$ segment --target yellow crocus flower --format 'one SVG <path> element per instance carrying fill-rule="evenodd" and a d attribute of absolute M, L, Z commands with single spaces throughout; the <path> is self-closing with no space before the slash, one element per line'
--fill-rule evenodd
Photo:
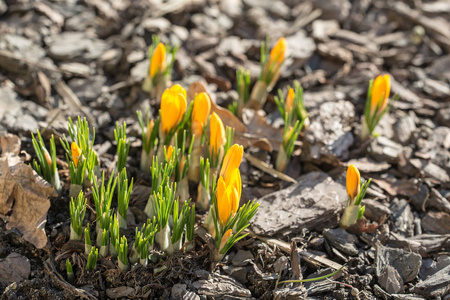
<path fill-rule="evenodd" d="M 79 166 L 78 165 L 79 160 L 82 154 L 82 150 L 81 149 L 76 143 L 77 142 L 72 142 L 71 147 L 72 156 L 75 167 Z"/>
<path fill-rule="evenodd" d="M 223 161 L 220 173 L 220 176 L 225 178 L 226 180 L 230 174 L 236 169 L 238 168 L 241 162 L 243 155 L 243 146 L 241 145 L 235 144 L 229 148 L 227 152 Z"/>
<path fill-rule="evenodd" d="M 211 107 L 211 102 L 210 98 L 207 93 L 201 92 L 195 97 L 192 115 L 192 123 L 191 128 L 192 132 L 196 137 L 200 137 L 203 132 L 203 127 L 205 126 Z"/>
<path fill-rule="evenodd" d="M 170 160 L 172 156 L 173 150 L 173 149 L 172 145 L 169 145 L 166 150 L 166 155 L 168 160 Z"/>
<path fill-rule="evenodd" d="M 159 43 L 155 49 L 152 56 L 150 64 L 150 76 L 153 78 L 159 72 L 163 71 L 165 67 L 166 55 L 166 51 L 165 47 L 163 43 Z"/>
<path fill-rule="evenodd" d="M 286 98 L 285 109 L 286 113 L 290 113 L 290 112 L 294 105 L 295 92 L 293 88 L 290 88 L 288 92 L 288 94 Z"/>
<path fill-rule="evenodd" d="M 187 105 L 186 96 L 186 90 L 177 84 L 168 89 L 163 92 L 161 99 L 161 124 L 163 132 L 166 134 L 173 128 L 181 121 L 186 110 Z"/>
<path fill-rule="evenodd" d="M 285 57 L 285 53 L 287 44 L 286 43 L 286 39 L 283 37 L 281 37 L 272 49 L 270 53 L 269 65 L 275 64 L 280 66 L 283 62 Z"/>
<path fill-rule="evenodd" d="M 231 184 L 227 186 L 225 180 L 221 177 L 220 177 L 217 184 L 216 195 L 217 204 L 218 210 L 218 217 L 223 227 L 230 217 L 236 213 L 239 206 L 240 197 L 235 185 Z"/>
<path fill-rule="evenodd" d="M 371 113 L 374 114 L 380 102 L 378 113 L 380 114 L 383 112 L 387 105 L 390 93 L 390 78 L 389 74 L 383 75 L 385 76 L 380 75 L 375 79 L 372 86 L 371 105 Z"/>
<path fill-rule="evenodd" d="M 226 135 L 224 126 L 222 121 L 218 115 L 214 112 L 213 112 L 211 116 L 210 125 L 210 152 L 212 152 L 216 157 L 219 153 L 219 150 L 225 145 L 226 141 Z"/>
<path fill-rule="evenodd" d="M 222 237 L 219 249 L 219 252 L 224 248 L 226 244 L 232 233 L 232 229 L 229 229 Z"/>
<path fill-rule="evenodd" d="M 352 164 L 347 168 L 346 184 L 347 192 L 350 198 L 353 199 L 359 194 L 360 188 L 360 173 L 358 169 Z"/>

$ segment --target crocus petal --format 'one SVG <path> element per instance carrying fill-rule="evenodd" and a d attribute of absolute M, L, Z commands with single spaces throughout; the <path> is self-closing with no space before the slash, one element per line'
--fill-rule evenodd
<path fill-rule="evenodd" d="M 220 118 L 214 111 L 211 116 L 210 125 L 210 150 L 213 154 L 217 156 L 219 152 L 219 149 L 223 147 L 225 145 L 226 141 L 225 131 L 224 126 L 221 119 Z"/>
<path fill-rule="evenodd" d="M 347 192 L 350 198 L 353 199 L 359 194 L 360 188 L 360 174 L 358 169 L 352 164 L 348 167 L 347 171 L 346 182 Z"/>
<path fill-rule="evenodd" d="M 288 92 L 288 94 L 286 98 L 285 111 L 289 113 L 294 105 L 295 92 L 293 88 L 290 88 Z"/>
<path fill-rule="evenodd" d="M 173 149 L 172 145 L 169 145 L 167 149 L 166 150 L 166 155 L 168 160 L 170 160 L 171 156 L 172 158 Z"/>
<path fill-rule="evenodd" d="M 377 107 L 381 100 L 380 111 L 379 109 L 380 114 L 386 107 L 390 92 L 390 77 L 387 73 L 386 75 L 382 76 L 381 75 L 377 76 L 373 83 L 372 87 L 371 104 L 371 113 L 374 114 Z"/>
<path fill-rule="evenodd" d="M 185 96 L 186 92 L 180 85 L 175 85 L 170 89 L 166 89 L 163 93 L 161 97 L 161 124 L 163 132 L 166 134 L 180 122 L 186 110 L 187 104 L 186 98 Z"/>
<path fill-rule="evenodd" d="M 211 101 L 207 93 L 203 92 L 197 95 L 194 101 L 192 116 L 192 126 L 191 128 L 193 133 L 197 136 L 201 136 L 203 129 L 204 125 L 206 124 L 207 118 L 210 112 L 211 106 Z"/>
<path fill-rule="evenodd" d="M 232 233 L 232 229 L 229 229 L 222 237 L 219 250 L 220 252 L 223 249 L 226 244 Z"/>
<path fill-rule="evenodd" d="M 229 148 L 227 152 L 223 161 L 220 173 L 220 176 L 227 178 L 231 172 L 233 172 L 234 169 L 238 168 L 241 162 L 243 155 L 243 146 L 235 144 Z"/>
<path fill-rule="evenodd" d="M 241 178 L 239 169 L 237 168 L 235 168 L 232 172 L 230 176 L 228 176 L 225 180 L 225 184 L 227 187 L 230 186 L 234 187 L 236 190 L 238 194 L 238 196 L 239 200 L 241 196 L 242 186 Z"/>
<path fill-rule="evenodd" d="M 286 39 L 283 37 L 281 37 L 272 49 L 270 53 L 270 62 L 273 63 L 281 64 L 284 60 L 286 48 Z"/>
<path fill-rule="evenodd" d="M 78 165 L 79 160 L 82 152 L 80 147 L 74 142 L 72 142 L 71 147 L 72 156 L 75 167 L 79 166 Z"/>
<path fill-rule="evenodd" d="M 150 66 L 150 76 L 153 77 L 160 71 L 164 70 L 165 60 L 166 50 L 164 45 L 163 43 L 159 43 L 155 49 L 152 56 Z"/>

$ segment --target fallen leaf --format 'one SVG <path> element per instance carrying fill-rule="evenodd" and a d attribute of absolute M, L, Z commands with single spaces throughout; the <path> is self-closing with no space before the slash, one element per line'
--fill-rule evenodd
<path fill-rule="evenodd" d="M 18 137 L 8 134 L 6 137 L 2 136 L 0 140 L 0 146 L 3 151 L 0 160 L 0 213 L 7 223 L 5 228 L 10 229 L 14 227 L 18 229 L 22 234 L 24 239 L 33 244 L 37 248 L 43 248 L 47 242 L 47 237 L 45 233 L 45 225 L 48 211 L 50 204 L 48 197 L 57 195 L 52 186 L 35 172 L 30 166 L 23 163 L 18 156 L 17 141 Z M 10 213 L 9 217 L 4 216 Z"/>

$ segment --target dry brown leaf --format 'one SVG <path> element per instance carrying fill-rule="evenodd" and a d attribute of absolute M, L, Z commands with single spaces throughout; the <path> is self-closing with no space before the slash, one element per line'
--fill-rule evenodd
<path fill-rule="evenodd" d="M 19 149 L 17 149 L 17 137 L 10 135 L 0 138 L 0 146 L 3 151 L 0 160 L 0 212 L 3 218 L 8 222 L 6 225 L 7 229 L 16 228 L 22 233 L 24 239 L 39 248 L 43 248 L 47 242 L 47 237 L 44 229 L 48 211 L 50 204 L 48 197 L 57 195 L 53 187 L 35 172 L 30 166 L 23 163 L 17 155 Z M 9 218 L 3 217 L 11 211 Z"/>

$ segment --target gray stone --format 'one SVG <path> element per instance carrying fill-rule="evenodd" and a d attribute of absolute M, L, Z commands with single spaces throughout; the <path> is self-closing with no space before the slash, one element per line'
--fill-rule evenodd
<path fill-rule="evenodd" d="M 85 79 L 81 78 L 76 78 L 69 81 L 68 85 L 81 101 L 89 102 L 97 99 L 102 93 L 102 88 L 106 82 L 106 77 L 100 75 L 96 75 Z"/>
<path fill-rule="evenodd" d="M 341 251 L 349 255 L 354 256 L 358 255 L 358 249 L 355 244 L 358 240 L 356 236 L 347 232 L 347 231 L 341 228 L 337 228 L 335 229 L 325 229 L 323 232 L 324 237 L 329 241 L 332 246 Z"/>
<path fill-rule="evenodd" d="M 329 37 L 336 33 L 339 29 L 340 28 L 339 23 L 337 20 L 315 20 L 312 24 L 312 35 L 316 40 L 325 41 L 329 39 Z"/>
<path fill-rule="evenodd" d="M 229 0 L 225 1 L 220 1 L 219 6 L 221 11 L 223 12 L 232 18 L 240 16 L 242 14 L 243 6 L 242 0 Z"/>
<path fill-rule="evenodd" d="M 386 161 L 390 163 L 398 163 L 399 155 L 402 151 L 402 146 L 399 144 L 383 136 L 380 136 L 372 141 L 368 149 L 368 154 L 374 159 L 378 161 L 382 162 Z"/>
<path fill-rule="evenodd" d="M 83 77 L 87 77 L 90 75 L 91 69 L 88 65 L 80 63 L 74 62 L 66 62 L 60 64 L 60 68 L 62 71 L 69 72 L 76 76 Z"/>
<path fill-rule="evenodd" d="M 233 266 L 237 267 L 241 267 L 246 265 L 248 264 L 248 260 L 252 260 L 254 259 L 252 253 L 249 251 L 239 250 L 233 258 L 232 261 Z"/>
<path fill-rule="evenodd" d="M 108 47 L 106 42 L 91 36 L 89 34 L 81 32 L 63 32 L 63 33 L 46 38 L 45 40 L 49 48 L 49 54 L 52 58 L 63 61 L 75 59 L 95 60 L 101 56 L 106 51 Z"/>
<path fill-rule="evenodd" d="M 338 215 L 344 209 L 347 199 L 347 194 L 344 186 L 336 182 L 324 172 L 312 172 L 300 177 L 297 184 L 292 185 L 287 188 L 267 195 L 258 200 L 260 204 L 258 212 L 252 220 L 250 226 L 253 231 L 258 234 L 271 236 L 276 235 L 284 235 L 301 232 L 303 228 L 310 230 L 322 231 L 325 228 L 335 227 L 338 223 Z"/>
<path fill-rule="evenodd" d="M 278 258 L 273 265 L 275 273 L 279 273 L 280 271 L 284 271 L 288 266 L 289 265 L 289 261 L 287 257 L 286 256 L 282 256 Z"/>
<path fill-rule="evenodd" d="M 187 293 L 186 284 L 174 284 L 172 288 L 171 298 L 174 299 L 182 299 L 183 296 Z"/>
<path fill-rule="evenodd" d="M 251 298 L 251 292 L 241 284 L 234 279 L 230 277 L 225 275 L 221 275 L 214 273 L 210 273 L 208 279 L 203 279 L 193 282 L 193 286 L 197 291 L 198 295 L 202 296 L 211 297 L 215 299 L 246 298 Z"/>
<path fill-rule="evenodd" d="M 384 270 L 380 275 L 378 279 L 378 282 L 383 289 L 389 294 L 396 293 L 403 291 L 403 281 L 397 270 L 391 266 L 387 266 Z"/>
<path fill-rule="evenodd" d="M 416 127 L 413 116 L 407 115 L 405 116 L 400 118 L 397 123 L 395 123 L 393 127 L 394 131 L 394 137 L 395 141 L 399 142 L 400 144 L 405 145 L 409 143 L 412 133 L 416 131 Z"/>
<path fill-rule="evenodd" d="M 420 255 L 416 253 L 412 252 L 407 252 L 400 249 L 390 248 L 378 245 L 376 251 L 376 274 L 379 278 L 382 275 L 387 266 L 391 266 L 396 269 L 398 273 L 402 279 L 405 283 L 409 282 L 415 279 L 419 272 L 422 263 L 422 259 Z"/>
<path fill-rule="evenodd" d="M 7 86 L 0 86 L 0 121 L 1 123 L 6 114 L 14 116 L 21 114 L 21 110 L 19 101 L 17 101 L 17 94 L 14 90 Z"/>
<path fill-rule="evenodd" d="M 412 291 L 428 297 L 442 297 L 450 292 L 450 264 L 443 269 L 437 272 L 423 281 L 420 282 L 413 287 Z"/>
<path fill-rule="evenodd" d="M 163 18 L 146 18 L 141 24 L 142 27 L 147 31 L 152 33 L 157 32 L 164 32 L 170 29 L 171 24 L 167 19 Z"/>
<path fill-rule="evenodd" d="M 450 127 L 450 107 L 446 108 L 443 108 L 438 110 L 437 115 L 437 121 L 440 125 L 448 127 Z"/>
<path fill-rule="evenodd" d="M 391 205 L 390 209 L 392 212 L 393 222 L 393 226 L 394 232 L 397 232 L 407 237 L 411 237 L 414 233 L 413 228 L 413 223 L 414 217 L 411 210 L 411 207 L 408 202 L 404 199 L 400 200 L 394 199 Z"/>
<path fill-rule="evenodd" d="M 349 16 L 351 8 L 351 3 L 347 0 L 317 0 L 312 2 L 315 8 L 318 8 L 322 10 L 321 19 L 336 19 L 340 21 L 343 21 Z"/>
<path fill-rule="evenodd" d="M 348 101 L 340 100 L 335 102 L 328 102 L 321 104 L 319 110 L 314 110 L 309 112 L 309 118 L 311 121 L 310 127 L 306 130 L 304 144 L 302 150 L 302 160 L 311 162 L 322 163 L 327 163 L 335 165 L 339 164 L 339 159 L 343 160 L 348 157 L 350 146 L 354 143 L 354 138 L 352 133 L 350 124 L 355 115 L 354 105 Z"/>
<path fill-rule="evenodd" d="M 26 257 L 19 254 L 20 253 L 13 252 L 7 256 L 5 260 L 0 262 L 0 283 L 7 285 L 8 284 L 14 282 L 19 282 L 28 279 L 31 271 L 31 266 L 29 261 Z"/>

